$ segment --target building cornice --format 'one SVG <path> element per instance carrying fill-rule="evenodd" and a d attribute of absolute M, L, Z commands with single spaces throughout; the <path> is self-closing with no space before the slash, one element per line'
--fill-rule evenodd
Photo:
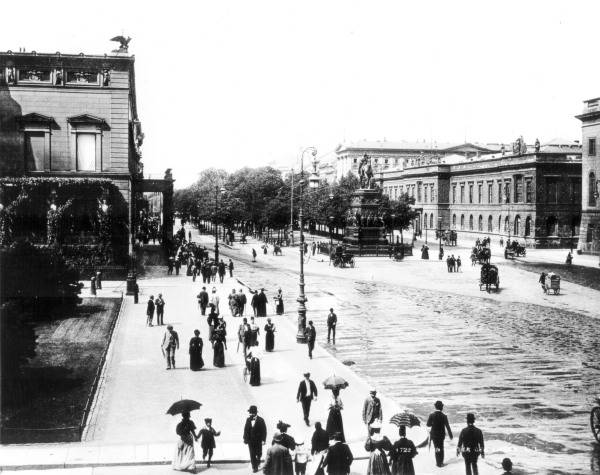
<path fill-rule="evenodd" d="M 579 115 L 574 116 L 583 122 L 585 122 L 593 120 L 600 119 L 600 110 L 596 111 L 587 112 Z"/>

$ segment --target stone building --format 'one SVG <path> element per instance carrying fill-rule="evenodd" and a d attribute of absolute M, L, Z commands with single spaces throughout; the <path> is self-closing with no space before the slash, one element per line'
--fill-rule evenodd
<path fill-rule="evenodd" d="M 600 135 L 600 97 L 584 101 L 584 109 L 581 115 L 576 116 L 582 123 L 582 144 L 583 148 L 582 163 L 582 209 L 581 224 L 578 249 L 584 252 L 600 253 L 600 188 L 598 184 L 598 177 L 600 177 L 600 166 L 599 153 L 597 148 Z"/>
<path fill-rule="evenodd" d="M 362 141 L 339 145 L 336 150 L 336 176 L 337 180 L 351 171 L 357 174 L 359 162 L 365 153 L 371 157 L 374 172 L 390 170 L 401 170 L 407 167 L 434 162 L 439 163 L 451 162 L 459 158 L 469 158 L 500 151 L 501 145 L 483 145 L 467 143 L 460 144 L 444 143 L 410 142 L 391 142 L 385 141 Z"/>
<path fill-rule="evenodd" d="M 128 55 L 125 47 L 112 55 L 99 55 L 23 52 L 0 52 L 0 177 L 28 177 L 55 180 L 108 180 L 117 187 L 124 200 L 127 215 L 129 252 L 132 248 L 132 235 L 136 226 L 135 195 L 147 191 L 173 189 L 170 174 L 165 183 L 144 183 L 140 149 L 144 137 L 138 116 L 135 85 L 134 56 Z M 80 236 L 81 244 L 93 241 L 92 223 L 87 230 L 73 229 L 70 239 Z M 94 203 L 84 204 L 77 209 L 85 209 L 94 214 Z M 78 196 L 78 200 L 84 202 L 86 197 Z M 165 200 L 170 204 L 170 196 Z"/>
<path fill-rule="evenodd" d="M 529 152 L 504 154 L 500 153 L 462 159 L 450 164 L 431 160 L 429 164 L 410 164 L 402 170 L 390 170 L 376 175 L 382 184 L 384 193 L 394 199 L 405 193 L 415 198 L 415 206 L 420 215 L 413 225 L 414 233 L 428 234 L 433 240 L 437 229 L 457 231 L 459 240 L 490 236 L 515 237 L 531 246 L 569 246 L 576 241 L 579 234 L 581 191 L 581 148 L 579 144 L 554 141 L 540 147 L 537 151 L 531 146 Z"/>

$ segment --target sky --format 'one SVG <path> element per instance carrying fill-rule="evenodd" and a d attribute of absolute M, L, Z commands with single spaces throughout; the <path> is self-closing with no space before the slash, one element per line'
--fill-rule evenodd
<path fill-rule="evenodd" d="M 118 45 L 108 40 L 118 34 L 133 37 L 128 51 L 135 56 L 138 111 L 145 135 L 143 158 L 145 174 L 158 177 L 172 167 L 177 188 L 193 184 L 202 168 L 217 167 L 232 171 L 245 166 L 281 165 L 298 166 L 300 153 L 305 147 L 316 146 L 320 160 L 330 160 L 339 144 L 363 139 L 397 141 L 509 143 L 521 134 L 529 144 L 537 138 L 543 143 L 557 137 L 575 141 L 581 138 L 580 122 L 573 116 L 580 113 L 585 99 L 600 96 L 600 62 L 597 58 L 597 24 L 600 13 L 599 1 L 354 1 L 350 0 L 256 1 L 126 1 L 104 0 L 98 3 L 29 0 L 25 2 L 1 2 L 0 50 L 26 51 L 99 54 L 108 53 Z"/>

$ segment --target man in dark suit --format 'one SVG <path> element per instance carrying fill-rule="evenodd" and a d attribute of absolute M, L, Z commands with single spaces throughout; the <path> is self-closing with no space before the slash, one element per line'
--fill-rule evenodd
<path fill-rule="evenodd" d="M 262 455 L 262 446 L 266 443 L 267 431 L 264 419 L 257 415 L 257 408 L 255 405 L 251 405 L 248 410 L 249 414 L 245 424 L 243 437 L 244 443 L 248 445 L 251 463 L 254 473 L 258 472 L 258 468 L 260 464 L 260 460 Z"/>
<path fill-rule="evenodd" d="M 353 456 L 347 444 L 341 442 L 341 433 L 336 433 L 333 438 L 333 442 L 328 451 L 323 462 L 323 468 L 326 469 L 327 473 L 331 475 L 346 475 L 350 473 L 350 467 L 353 461 Z"/>
<path fill-rule="evenodd" d="M 468 413 L 466 417 L 467 423 L 467 427 L 462 430 L 459 437 L 457 448 L 457 455 L 462 454 L 465 462 L 466 472 L 467 475 L 478 475 L 477 459 L 480 454 L 485 459 L 484 450 L 484 443 L 482 431 L 478 428 L 474 426 L 475 418 L 474 414 Z"/>
<path fill-rule="evenodd" d="M 151 295 L 147 303 L 147 312 L 146 310 L 147 318 L 147 326 L 152 326 L 152 324 L 155 308 L 154 300 L 153 295 Z"/>
<path fill-rule="evenodd" d="M 304 379 L 299 384 L 297 395 L 297 401 L 301 402 L 304 416 L 304 420 L 307 426 L 310 425 L 309 420 L 309 416 L 311 404 L 313 399 L 316 400 L 318 393 L 317 388 L 314 382 L 310 378 L 310 373 L 306 372 L 308 373 L 304 373 Z"/>
<path fill-rule="evenodd" d="M 316 330 L 314 326 L 313 327 L 313 322 L 312 320 L 308 322 L 308 326 L 306 329 L 305 334 L 307 339 L 308 353 L 310 359 L 312 359 L 312 353 L 314 349 L 316 337 Z"/>
<path fill-rule="evenodd" d="M 443 467 L 444 455 L 444 441 L 446 432 L 447 430 L 450 440 L 454 439 L 450 428 L 447 416 L 443 412 L 443 405 L 442 401 L 437 401 L 434 405 L 436 410 L 430 414 L 427 422 L 427 426 L 430 427 L 430 440 L 433 444 L 435 449 L 436 466 Z"/>
<path fill-rule="evenodd" d="M 200 306 L 201 311 L 201 315 L 205 315 L 205 313 L 209 300 L 209 296 L 207 292 L 206 291 L 206 287 L 203 286 L 202 289 L 197 296 L 199 306 Z"/>
<path fill-rule="evenodd" d="M 327 326 L 328 330 L 327 337 L 327 341 L 329 344 L 330 340 L 331 334 L 333 334 L 333 344 L 335 345 L 336 326 L 337 324 L 337 315 L 334 313 L 333 308 L 330 308 L 330 313 L 328 314 L 327 321 Z"/>

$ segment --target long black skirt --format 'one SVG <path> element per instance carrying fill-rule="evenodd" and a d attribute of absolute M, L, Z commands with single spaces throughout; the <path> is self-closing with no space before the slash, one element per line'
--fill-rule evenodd
<path fill-rule="evenodd" d="M 265 341 L 265 351 L 271 352 L 274 348 L 274 332 L 266 332 Z"/>
<path fill-rule="evenodd" d="M 197 371 L 203 368 L 204 364 L 201 351 L 197 350 L 192 350 L 190 353 L 190 369 L 193 371 Z"/>
<path fill-rule="evenodd" d="M 341 442 L 345 442 L 345 438 L 343 426 L 343 422 L 340 410 L 336 409 L 330 409 L 327 421 L 326 427 L 326 431 L 330 438 L 337 432 L 341 433 Z"/>
<path fill-rule="evenodd" d="M 222 341 L 216 340 L 214 343 L 214 347 L 213 366 L 221 368 L 225 367 L 224 346 Z"/>

